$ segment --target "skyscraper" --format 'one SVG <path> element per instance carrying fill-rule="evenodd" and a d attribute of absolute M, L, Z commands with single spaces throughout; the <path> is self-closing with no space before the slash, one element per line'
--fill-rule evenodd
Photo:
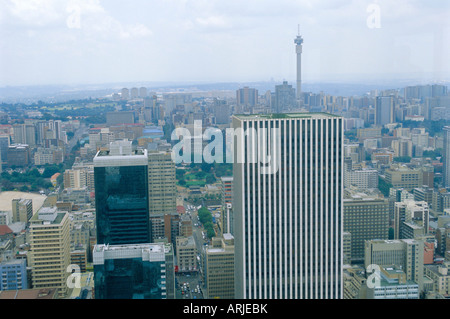
<path fill-rule="evenodd" d="M 294 41 L 296 45 L 297 65 L 296 75 L 297 77 L 297 87 L 296 96 L 297 100 L 300 100 L 301 98 L 301 59 L 302 49 L 303 39 L 301 35 L 300 34 L 300 29 L 299 32 L 297 36 Z"/>
<path fill-rule="evenodd" d="M 157 243 L 151 244 L 125 245 L 95 245 L 93 252 L 94 275 L 95 285 L 95 299 L 175 299 L 175 291 L 174 252 L 171 244 Z"/>
<path fill-rule="evenodd" d="M 234 144 L 233 184 L 234 190 L 233 204 L 235 248 L 235 297 L 239 299 L 317 299 L 322 298 L 337 299 L 342 298 L 343 254 L 342 234 L 343 226 L 343 121 L 341 117 L 322 113 L 286 114 L 233 116 L 233 129 L 240 132 Z M 253 160 L 257 153 L 261 154 L 259 160 Z M 268 151 L 270 157 L 265 156 Z"/>
<path fill-rule="evenodd" d="M 281 113 L 285 111 L 288 111 L 296 107 L 296 102 L 295 89 L 290 85 L 289 85 L 287 81 L 283 81 L 283 83 L 279 85 L 275 86 L 275 98 L 274 113 Z"/>
<path fill-rule="evenodd" d="M 13 125 L 14 135 L 14 143 L 17 144 L 27 144 L 33 147 L 36 143 L 36 133 L 34 125 L 30 124 L 15 124 L 17 125 Z"/>
<path fill-rule="evenodd" d="M 148 159 L 146 150 L 132 150 L 131 141 L 125 141 L 111 142 L 109 151 L 99 151 L 94 159 L 95 200 L 97 224 L 97 243 L 114 245 L 150 243 L 148 196 Z"/>
<path fill-rule="evenodd" d="M 171 153 L 164 151 L 148 151 L 148 187 L 149 213 L 151 228 L 151 238 L 152 242 L 156 239 L 165 237 L 165 226 L 166 222 L 170 222 L 170 218 L 165 218 L 166 215 L 172 215 L 177 213 L 176 206 L 176 198 L 177 194 L 176 183 L 175 164 L 172 160 Z"/>
<path fill-rule="evenodd" d="M 379 239 L 388 239 L 389 235 L 389 204 L 387 199 L 378 198 L 367 196 L 363 196 L 358 194 L 347 199 L 344 199 L 344 231 L 351 233 L 351 261 L 355 263 L 364 261 L 364 244 L 366 240 Z"/>
<path fill-rule="evenodd" d="M 378 96 L 377 98 L 376 96 L 375 109 L 375 125 L 379 126 L 383 126 L 387 124 L 395 122 L 394 121 L 394 98 L 391 96 Z"/>
<path fill-rule="evenodd" d="M 58 294 L 60 298 L 64 298 L 68 294 L 67 278 L 69 275 L 67 269 L 70 264 L 70 221 L 68 213 L 59 211 L 54 207 L 43 207 L 30 219 L 30 251 L 28 261 L 31 268 L 32 282 L 33 289 L 46 288 L 54 288 L 58 289 Z"/>
<path fill-rule="evenodd" d="M 250 111 L 251 109 L 252 108 L 258 104 L 258 90 L 254 88 L 245 87 L 238 89 L 236 92 L 236 99 L 239 113 Z"/>
<path fill-rule="evenodd" d="M 208 299 L 213 299 L 217 298 L 226 299 L 233 299 L 235 291 L 234 290 L 234 239 L 232 235 L 227 232 L 220 237 L 214 237 L 210 246 L 207 247 L 205 251 L 205 260 L 206 272 L 205 276 L 207 292 L 206 293 Z"/>
<path fill-rule="evenodd" d="M 444 138 L 444 144 L 443 161 L 444 179 L 443 181 L 444 187 L 450 187 L 450 126 L 446 126 L 443 128 Z"/>
<path fill-rule="evenodd" d="M 12 208 L 13 222 L 21 222 L 26 223 L 30 220 L 33 215 L 33 210 L 32 199 L 27 199 L 24 198 L 20 199 L 13 199 L 12 202 Z"/>

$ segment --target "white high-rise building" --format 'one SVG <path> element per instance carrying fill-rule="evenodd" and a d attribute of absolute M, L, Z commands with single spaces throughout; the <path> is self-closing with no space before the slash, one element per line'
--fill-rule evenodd
<path fill-rule="evenodd" d="M 343 118 L 323 113 L 278 114 L 233 116 L 233 127 L 235 132 L 233 178 L 233 201 L 235 252 L 235 299 L 339 299 L 343 297 L 343 215 Z"/>

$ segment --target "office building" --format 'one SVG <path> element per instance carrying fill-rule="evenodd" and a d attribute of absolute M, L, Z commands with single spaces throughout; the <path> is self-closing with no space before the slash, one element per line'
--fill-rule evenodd
<path fill-rule="evenodd" d="M 356 186 L 359 189 L 363 190 L 367 189 L 378 188 L 378 181 L 379 177 L 378 175 L 378 171 L 373 169 L 361 169 L 359 170 L 346 170 L 344 174 L 345 178 L 345 187 L 349 187 L 352 185 Z"/>
<path fill-rule="evenodd" d="M 342 257 L 343 251 L 342 234 L 343 210 L 343 122 L 341 117 L 323 113 L 278 114 L 233 116 L 233 128 L 249 135 L 239 134 L 234 145 L 233 186 L 233 202 L 236 274 L 236 298 L 241 299 L 295 299 L 342 298 Z M 262 155 L 269 153 L 270 161 Z"/>
<path fill-rule="evenodd" d="M 126 100 L 129 99 L 129 93 L 130 93 L 128 88 L 123 88 L 121 91 L 121 98 L 122 100 Z"/>
<path fill-rule="evenodd" d="M 15 259 L 9 256 L 0 261 L 0 291 L 11 290 L 15 290 L 28 289 L 27 274 L 26 263 L 26 259 Z"/>
<path fill-rule="evenodd" d="M 176 238 L 176 254 L 177 260 L 178 272 L 192 272 L 198 270 L 197 265 L 197 251 L 195 242 L 193 236 L 183 237 L 180 236 Z"/>
<path fill-rule="evenodd" d="M 352 266 L 348 265 L 344 265 L 344 274 L 343 278 L 344 288 L 344 295 L 343 299 L 366 299 L 367 291 L 367 287 L 365 271 L 362 267 L 355 265 Z"/>
<path fill-rule="evenodd" d="M 57 289 L 51 288 L 44 288 L 42 289 L 28 289 L 14 290 L 0 291 L 0 300 L 26 299 L 43 300 L 47 300 L 58 299 Z"/>
<path fill-rule="evenodd" d="M 30 146 L 26 144 L 12 144 L 8 147 L 7 154 L 7 163 L 9 167 L 14 167 L 12 166 L 21 167 L 25 167 L 30 165 L 31 163 L 31 153 Z"/>
<path fill-rule="evenodd" d="M 24 198 L 20 199 L 13 199 L 12 202 L 12 210 L 13 222 L 19 222 L 26 223 L 30 220 L 33 215 L 33 210 L 32 199 L 27 199 Z"/>
<path fill-rule="evenodd" d="M 139 97 L 142 98 L 146 98 L 148 96 L 148 92 L 146 87 L 140 87 L 139 90 Z"/>
<path fill-rule="evenodd" d="M 375 125 L 379 126 L 383 126 L 394 122 L 394 98 L 391 96 L 378 96 L 375 100 Z"/>
<path fill-rule="evenodd" d="M 115 112 L 108 112 L 106 113 L 107 125 L 127 124 L 131 124 L 135 123 L 135 113 L 132 111 L 117 111 Z"/>
<path fill-rule="evenodd" d="M 433 284 L 433 291 L 442 295 L 446 296 L 450 296 L 450 271 L 449 273 L 450 266 L 450 262 L 447 261 L 442 264 L 438 265 L 425 265 L 424 270 L 426 276 L 432 280 Z"/>
<path fill-rule="evenodd" d="M 422 240 L 408 239 L 401 239 L 399 240 L 370 240 L 365 242 L 365 268 L 373 264 L 377 265 L 381 267 L 386 266 L 396 266 L 402 269 L 406 275 L 406 280 L 413 281 L 419 285 L 419 291 L 422 290 L 423 285 L 424 269 L 423 257 L 424 251 L 424 243 Z"/>
<path fill-rule="evenodd" d="M 413 191 L 414 199 L 416 201 L 423 201 L 427 202 L 428 206 L 431 206 L 433 202 L 434 188 L 426 186 L 422 186 L 424 187 L 415 188 Z"/>
<path fill-rule="evenodd" d="M 171 153 L 163 151 L 148 151 L 148 179 L 149 185 L 148 189 L 149 197 L 149 208 L 150 216 L 156 215 L 159 216 L 176 212 L 176 196 L 177 192 L 176 187 L 176 183 L 175 164 L 172 160 Z"/>
<path fill-rule="evenodd" d="M 406 275 L 404 271 L 400 268 L 395 266 L 388 266 L 384 267 L 380 267 L 380 279 L 379 284 L 372 288 L 368 289 L 367 294 L 367 299 L 419 299 L 419 286 L 416 282 L 406 279 Z"/>
<path fill-rule="evenodd" d="M 101 244 L 95 245 L 93 252 L 94 275 L 95 285 L 95 299 L 175 299 L 175 291 L 174 253 L 171 244 L 157 243 L 146 243 L 148 244 L 125 245 L 107 245 Z"/>
<path fill-rule="evenodd" d="M 95 191 L 94 174 L 94 169 L 93 164 L 77 164 L 73 165 L 72 169 L 68 169 L 64 171 L 63 178 L 64 188 L 72 188 L 77 189 L 87 187 L 91 191 Z"/>
<path fill-rule="evenodd" d="M 166 232 L 164 229 L 165 225 L 164 220 L 171 221 L 169 217 L 164 218 L 167 215 L 173 215 L 177 213 L 176 206 L 176 195 L 177 197 L 176 182 L 175 164 L 173 161 L 170 152 L 160 151 L 148 151 L 148 192 L 149 212 L 151 232 L 151 241 L 153 242 L 155 239 L 164 237 Z M 175 240 L 173 242 L 175 245 Z"/>
<path fill-rule="evenodd" d="M 444 176 L 443 174 L 444 179 L 443 181 L 444 187 L 450 187 L 450 127 L 446 125 L 443 129 L 444 137 L 444 141 L 443 160 L 443 170 Z"/>
<path fill-rule="evenodd" d="M 395 203 L 394 214 L 394 239 L 402 239 L 413 238 L 411 234 L 411 227 L 414 228 L 412 224 L 423 229 L 423 234 L 428 234 L 429 230 L 429 207 L 427 203 L 423 201 L 417 201 L 409 199 L 404 201 Z"/>
<path fill-rule="evenodd" d="M 26 144 L 31 146 L 32 147 L 36 145 L 36 133 L 35 126 L 31 124 L 15 124 L 17 125 L 13 125 L 14 137 L 14 143 L 17 144 Z"/>
<path fill-rule="evenodd" d="M 398 138 L 400 139 L 393 140 L 391 144 L 394 154 L 395 157 L 412 157 L 413 155 L 413 144 L 411 139 L 403 138 Z"/>
<path fill-rule="evenodd" d="M 76 265 L 79 267 L 79 271 L 82 273 L 86 272 L 87 264 L 87 251 L 84 247 L 80 247 L 80 249 L 71 250 L 70 255 L 71 265 Z"/>
<path fill-rule="evenodd" d="M 351 233 L 351 261 L 354 263 L 362 263 L 364 259 L 365 240 L 380 239 L 389 239 L 389 202 L 385 199 L 377 198 L 361 195 L 355 195 L 350 198 L 343 200 L 344 214 L 344 231 Z"/>
<path fill-rule="evenodd" d="M 233 208 L 232 210 L 233 196 L 233 177 L 221 177 L 221 184 L 222 206 L 222 233 L 227 233 L 234 234 Z"/>
<path fill-rule="evenodd" d="M 238 105 L 240 111 L 247 111 L 258 104 L 258 90 L 253 88 L 245 87 L 241 88 L 236 91 L 236 95 L 237 107 Z"/>
<path fill-rule="evenodd" d="M 391 167 L 385 170 L 385 181 L 390 184 L 395 188 L 403 188 L 410 191 L 416 188 L 423 186 L 423 171 L 420 169 L 415 169 L 404 166 L 395 165 L 391 165 Z"/>
<path fill-rule="evenodd" d="M 205 253 L 206 263 L 206 286 L 207 288 L 206 295 L 208 299 L 234 299 L 235 293 L 234 265 L 235 267 L 234 237 L 230 234 L 226 233 L 221 237 L 213 237 L 211 245 L 207 246 Z"/>
<path fill-rule="evenodd" d="M 351 264 L 352 253 L 351 240 L 351 233 L 349 232 L 344 231 L 343 234 L 342 241 L 343 239 L 343 263 L 344 265 L 348 265 Z"/>
<path fill-rule="evenodd" d="M 181 214 L 180 216 L 180 220 L 179 227 L 180 225 L 179 235 L 183 237 L 188 237 L 193 235 L 193 225 L 191 217 L 185 214 Z"/>
<path fill-rule="evenodd" d="M 275 103 L 273 111 L 275 113 L 281 113 L 295 109 L 297 105 L 296 101 L 295 88 L 293 88 L 291 84 L 290 86 L 287 81 L 283 81 L 283 83 L 275 86 Z"/>
<path fill-rule="evenodd" d="M 28 253 L 28 263 L 31 268 L 32 286 L 34 289 L 41 288 L 53 288 L 58 289 L 58 297 L 63 298 L 68 294 L 67 278 L 69 275 L 67 269 L 70 264 L 70 222 L 68 213 L 57 211 L 56 207 L 43 207 L 30 219 L 30 250 Z"/>
<path fill-rule="evenodd" d="M 7 163 L 7 158 L 8 148 L 10 145 L 10 136 L 8 135 L 0 135 L 0 166 Z"/>
<path fill-rule="evenodd" d="M 212 111 L 214 115 L 215 119 L 215 124 L 229 124 L 230 122 L 230 117 L 231 113 L 230 106 L 225 100 L 220 100 L 216 98 L 214 98 L 213 106 L 212 107 Z"/>
<path fill-rule="evenodd" d="M 124 140 L 111 143 L 109 151 L 99 151 L 94 159 L 95 201 L 97 224 L 97 243 L 113 245 L 147 243 L 151 242 L 150 235 L 148 205 L 148 159 L 146 150 L 132 150 L 131 141 Z"/>

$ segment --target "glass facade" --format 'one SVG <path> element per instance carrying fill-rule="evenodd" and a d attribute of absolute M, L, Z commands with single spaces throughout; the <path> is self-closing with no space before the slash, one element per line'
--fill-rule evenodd
<path fill-rule="evenodd" d="M 95 281 L 95 299 L 166 299 L 165 263 L 161 261 L 144 261 L 140 258 L 130 258 L 128 259 L 106 259 L 102 265 L 94 265 Z"/>
<path fill-rule="evenodd" d="M 95 185 L 95 194 L 97 227 L 97 243 L 114 245 L 121 244 L 150 243 L 148 198 L 148 166 L 107 166 L 107 167 L 94 167 Z"/>

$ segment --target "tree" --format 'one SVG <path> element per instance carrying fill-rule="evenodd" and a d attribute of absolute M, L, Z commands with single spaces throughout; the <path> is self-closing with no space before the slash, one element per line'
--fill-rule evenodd
<path fill-rule="evenodd" d="M 49 166 L 45 168 L 42 174 L 42 177 L 45 178 L 49 178 L 60 171 L 58 167 L 59 166 Z"/>
<path fill-rule="evenodd" d="M 195 173 L 195 175 L 197 179 L 204 179 L 206 175 L 207 174 L 203 171 L 199 171 Z"/>
<path fill-rule="evenodd" d="M 411 161 L 411 157 L 409 156 L 403 156 L 399 157 L 394 157 L 393 159 L 395 162 L 408 163 Z"/>
<path fill-rule="evenodd" d="M 389 195 L 390 189 L 394 186 L 391 184 L 386 182 L 383 178 L 379 177 L 379 181 L 378 188 L 382 194 L 386 197 L 390 196 Z"/>
<path fill-rule="evenodd" d="M 213 176 L 215 175 L 209 174 L 206 177 L 206 183 L 208 184 L 212 184 L 216 182 L 216 178 Z"/>
<path fill-rule="evenodd" d="M 181 186 L 185 186 L 186 185 L 186 181 L 184 179 L 180 179 L 179 181 L 178 179 L 178 184 Z"/>
<path fill-rule="evenodd" d="M 39 171 L 35 168 L 32 169 L 26 173 L 27 176 L 32 177 L 38 178 L 42 176 L 41 175 Z"/>

